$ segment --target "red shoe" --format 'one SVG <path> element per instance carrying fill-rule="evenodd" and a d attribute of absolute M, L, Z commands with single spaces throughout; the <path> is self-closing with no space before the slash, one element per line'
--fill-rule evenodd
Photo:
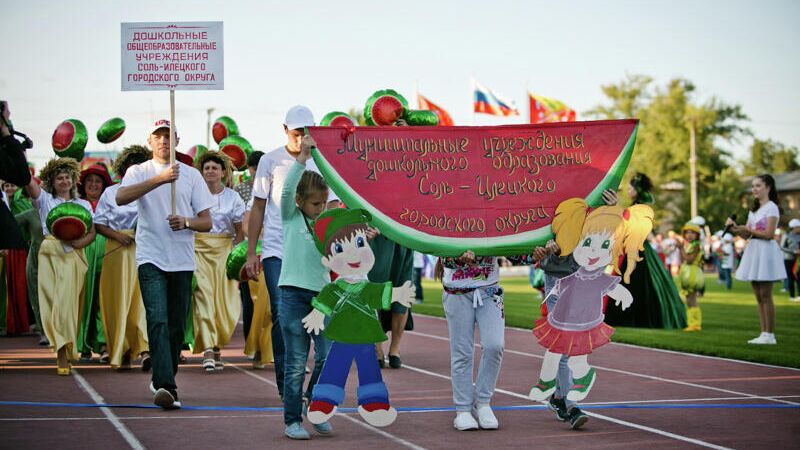
<path fill-rule="evenodd" d="M 337 406 L 326 401 L 320 400 L 313 400 L 308 407 L 307 416 L 308 420 L 313 424 L 320 424 L 328 421 L 336 412 Z"/>

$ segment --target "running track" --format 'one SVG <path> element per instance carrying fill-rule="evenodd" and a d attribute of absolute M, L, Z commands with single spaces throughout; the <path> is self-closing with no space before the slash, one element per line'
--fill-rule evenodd
<path fill-rule="evenodd" d="M 543 353 L 528 330 L 507 329 L 504 362 L 493 403 L 502 428 L 497 431 L 457 432 L 452 427 L 452 402 L 449 378 L 449 356 L 446 323 L 440 318 L 415 316 L 416 331 L 407 333 L 403 345 L 404 369 L 383 371 L 394 404 L 401 412 L 394 425 L 380 430 L 367 425 L 355 412 L 337 415 L 332 421 L 334 433 L 326 438 L 312 433 L 312 441 L 296 442 L 284 438 L 282 417 L 272 369 L 254 371 L 242 352 L 241 332 L 238 328 L 231 345 L 224 350 L 225 370 L 211 374 L 202 373 L 198 358 L 190 358 L 190 365 L 182 367 L 177 378 L 184 409 L 176 412 L 153 409 L 148 389 L 149 375 L 139 371 L 117 372 L 93 362 L 77 366 L 70 377 L 57 377 L 52 353 L 36 345 L 36 337 L 0 338 L 0 448 L 68 449 L 73 448 L 221 448 L 379 448 L 383 449 L 510 448 L 645 448 L 652 450 L 663 448 L 797 448 L 800 437 L 800 370 L 614 344 L 603 347 L 589 358 L 598 371 L 598 381 L 584 405 L 591 418 L 583 429 L 573 432 L 543 405 L 533 404 L 526 397 L 531 385 L 537 379 Z M 355 407 L 355 370 L 351 372 L 344 407 Z"/>

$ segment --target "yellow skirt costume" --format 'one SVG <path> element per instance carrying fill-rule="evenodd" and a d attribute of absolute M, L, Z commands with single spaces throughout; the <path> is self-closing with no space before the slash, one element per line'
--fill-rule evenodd
<path fill-rule="evenodd" d="M 269 364 L 274 362 L 271 337 L 272 327 L 270 301 L 265 281 L 263 272 L 261 272 L 257 280 L 248 281 L 251 297 L 254 305 L 253 310 L 253 316 L 248 336 L 247 337 L 244 353 L 248 356 L 253 357 L 257 354 L 260 355 L 260 364 Z"/>
<path fill-rule="evenodd" d="M 138 281 L 136 259 L 135 260 L 136 245 L 123 246 L 113 239 L 107 239 L 102 270 L 99 283 L 99 300 L 101 315 L 106 337 L 111 367 L 120 367 L 124 353 L 130 351 L 132 358 L 149 350 L 145 310 Z M 134 237 L 134 230 L 120 230 L 119 232 L 129 237 Z"/>
<path fill-rule="evenodd" d="M 56 351 L 65 346 L 69 358 L 76 361 L 79 357 L 77 346 L 77 337 L 83 300 L 83 293 L 87 269 L 87 263 L 82 249 L 76 249 L 66 252 L 61 242 L 54 237 L 47 235 L 41 245 L 38 257 L 39 267 L 39 280 L 38 291 L 42 324 L 45 333 L 50 342 L 51 350 Z"/>
<path fill-rule="evenodd" d="M 195 340 L 194 353 L 200 353 L 206 349 L 216 347 L 221 348 L 229 342 L 241 312 L 241 305 L 237 282 L 227 279 L 225 265 L 227 257 L 232 248 L 232 238 L 231 234 L 195 233 L 195 247 L 197 288 L 194 293 L 193 301 L 194 333 Z"/>

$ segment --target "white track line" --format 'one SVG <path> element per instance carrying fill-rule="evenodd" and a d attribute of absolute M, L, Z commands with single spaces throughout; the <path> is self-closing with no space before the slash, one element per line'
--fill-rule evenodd
<path fill-rule="evenodd" d="M 342 413 L 338 413 L 337 416 L 341 417 L 366 428 L 398 444 L 413 450 L 425 450 L 424 448 L 412 443 L 392 434 L 350 417 Z M 271 380 L 236 366 L 234 368 L 250 376 L 268 384 L 277 387 L 277 384 Z"/>
<path fill-rule="evenodd" d="M 637 429 L 681 441 L 701 446 L 718 450 L 732 450 L 732 449 L 685 436 L 680 435 L 663 430 L 645 426 L 596 413 L 589 411 L 584 411 L 584 413 L 592 417 L 618 424 L 623 426 Z M 450 380 L 450 377 L 423 369 L 403 364 L 404 368 L 424 374 L 444 379 Z M 514 397 L 530 401 L 527 395 L 525 395 L 498 388 L 494 391 Z M 544 401 L 540 403 L 546 404 Z"/>
<path fill-rule="evenodd" d="M 793 405 L 800 405 L 800 403 L 780 399 L 776 397 L 768 396 L 762 396 L 731 390 L 700 384 L 670 379 L 661 377 L 605 367 L 592 364 L 593 368 L 657 381 L 716 391 L 724 393 L 742 396 L 754 399 L 763 399 L 770 400 L 775 402 Z M 431 334 L 412 331 L 407 332 L 409 334 L 450 342 L 448 338 Z M 529 357 L 543 359 L 543 356 L 530 353 L 507 349 L 503 350 L 506 353 Z M 480 347 L 479 343 L 475 343 L 475 347 Z"/>
<path fill-rule="evenodd" d="M 800 371 L 800 368 L 798 368 L 761 363 L 708 355 L 697 354 L 665 349 L 656 348 L 652 347 L 648 347 L 632 344 L 616 342 L 611 341 L 610 345 L 635 348 L 641 350 L 677 354 L 691 357 L 718 360 L 733 363 L 758 366 L 767 368 L 782 369 L 793 371 Z M 504 327 L 509 330 L 531 334 L 531 329 L 508 326 Z M 423 317 L 433 319 L 440 321 L 447 321 L 443 317 L 421 314 L 417 315 Z"/>
<path fill-rule="evenodd" d="M 137 438 L 133 434 L 119 419 L 108 407 L 101 407 L 99 408 L 132 449 L 137 450 L 144 450 L 145 448 Z M 93 388 L 87 380 L 74 369 L 72 369 L 72 375 L 79 385 L 91 398 L 97 404 L 104 404 L 106 403 L 102 396 Z"/>
<path fill-rule="evenodd" d="M 400 445 L 404 446 L 413 450 L 425 450 L 425 448 L 403 439 L 399 437 L 363 422 L 362 421 L 349 416 L 345 414 L 336 414 L 339 416 L 353 423 L 365 428 L 382 436 Z"/>

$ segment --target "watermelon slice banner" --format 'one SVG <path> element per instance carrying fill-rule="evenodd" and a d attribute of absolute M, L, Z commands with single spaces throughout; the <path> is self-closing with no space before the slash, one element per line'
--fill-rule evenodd
<path fill-rule="evenodd" d="M 534 246 L 542 245 L 552 238 L 550 226 L 559 202 L 574 197 L 584 198 L 590 206 L 601 206 L 603 189 L 617 189 L 632 156 L 639 120 L 623 120 L 481 127 L 356 127 L 352 133 L 343 134 L 339 129 L 327 127 L 307 128 L 319 147 L 311 152 L 317 166 L 335 193 L 351 208 L 364 208 L 372 214 L 374 223 L 388 238 L 417 251 L 442 256 L 457 256 L 469 249 L 482 256 L 529 254 Z"/>

